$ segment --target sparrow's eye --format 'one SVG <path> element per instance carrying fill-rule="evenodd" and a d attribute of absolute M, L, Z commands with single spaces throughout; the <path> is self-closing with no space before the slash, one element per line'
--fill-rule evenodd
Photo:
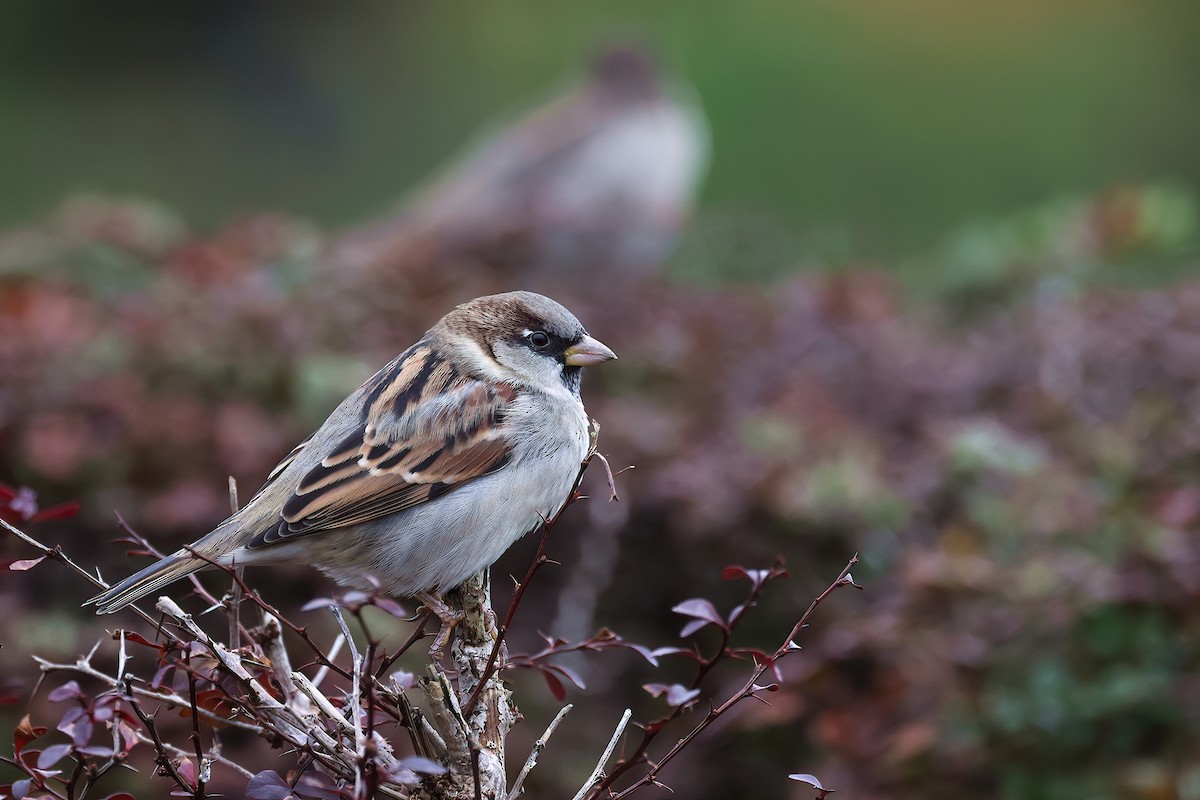
<path fill-rule="evenodd" d="M 542 350 L 549 346 L 551 340 L 549 335 L 542 331 L 538 330 L 529 334 L 528 338 L 530 343 L 535 349 Z"/>

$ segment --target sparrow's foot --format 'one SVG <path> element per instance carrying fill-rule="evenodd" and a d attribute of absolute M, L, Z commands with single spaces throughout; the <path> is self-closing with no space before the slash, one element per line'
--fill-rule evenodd
<path fill-rule="evenodd" d="M 426 608 L 440 620 L 441 626 L 434 643 L 430 649 L 431 658 L 440 663 L 443 659 L 443 653 L 448 646 L 454 631 L 464 618 L 464 613 L 449 606 L 439 597 L 423 591 L 414 595 Z"/>

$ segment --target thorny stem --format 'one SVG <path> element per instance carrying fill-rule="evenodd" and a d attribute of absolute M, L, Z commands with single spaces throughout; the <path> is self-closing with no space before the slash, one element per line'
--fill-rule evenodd
<path fill-rule="evenodd" d="M 189 701 L 191 709 L 192 723 L 192 737 L 196 757 L 197 779 L 194 796 L 196 800 L 205 800 L 205 782 L 206 762 L 203 752 L 200 730 L 200 717 L 197 703 L 196 680 L 195 674 L 189 669 L 188 673 L 189 689 Z"/>
<path fill-rule="evenodd" d="M 167 774 L 173 779 L 179 788 L 194 796 L 199 789 L 191 785 L 181 774 L 167 753 L 167 749 L 156 729 L 153 717 L 146 714 L 134 697 L 130 695 L 124 699 L 138 717 L 146 731 L 156 751 L 156 763 L 161 774 Z"/>
<path fill-rule="evenodd" d="M 387 655 L 382 658 L 379 666 L 375 673 L 375 680 L 381 679 L 386 671 L 409 649 L 418 641 L 425 636 L 425 628 L 429 621 L 432 613 L 426 609 L 422 615 L 414 631 L 396 652 Z"/>
<path fill-rule="evenodd" d="M 367 777 L 367 796 L 372 796 L 380 777 L 374 761 L 375 749 L 375 731 L 376 723 L 375 714 L 379 705 L 376 700 L 374 679 L 370 671 L 376 655 L 379 642 L 367 633 L 367 652 L 361 668 L 361 682 L 365 684 L 366 698 L 366 740 L 364 750 L 364 767 L 369 767 Z M 368 630 L 360 612 L 359 618 L 365 634 Z"/>
<path fill-rule="evenodd" d="M 84 569 L 66 555 L 60 546 L 49 547 L 20 530 L 5 520 L 0 519 L 0 526 L 27 544 L 41 551 L 44 557 L 51 558 L 63 564 L 100 589 L 106 589 L 110 588 L 106 582 Z M 134 611 L 153 627 L 157 625 L 155 618 L 138 608 L 134 607 Z"/>
<path fill-rule="evenodd" d="M 661 725 L 643 732 L 642 740 L 631 756 L 618 762 L 611 774 L 599 783 L 588 798 L 612 797 L 616 800 L 622 800 L 645 786 L 657 784 L 657 774 L 708 727 L 742 700 L 756 695 L 759 690 L 757 682 L 770 666 L 795 650 L 794 640 L 807 625 L 816 609 L 836 589 L 849 585 L 857 586 L 850 577 L 850 570 L 859 561 L 856 553 L 839 574 L 810 604 L 769 660 L 757 664 L 741 688 L 709 712 L 659 759 L 650 763 L 649 769 L 629 786 L 615 794 L 610 790 L 615 781 L 639 763 L 647 762 L 646 751 L 661 730 L 682 713 L 682 707 L 678 707 Z"/>

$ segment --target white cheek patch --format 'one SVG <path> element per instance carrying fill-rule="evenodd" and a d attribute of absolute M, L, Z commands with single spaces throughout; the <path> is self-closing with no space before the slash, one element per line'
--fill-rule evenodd
<path fill-rule="evenodd" d="M 491 354 L 486 352 L 480 344 L 473 340 L 465 337 L 459 337 L 458 341 L 460 353 L 464 359 L 473 369 L 494 380 L 507 380 L 509 377 Z"/>

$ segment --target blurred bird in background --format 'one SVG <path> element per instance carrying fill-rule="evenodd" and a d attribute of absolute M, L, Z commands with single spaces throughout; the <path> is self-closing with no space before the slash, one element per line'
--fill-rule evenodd
<path fill-rule="evenodd" d="M 491 133 L 405 204 L 399 215 L 345 233 L 332 244 L 328 257 L 335 269 L 442 271 L 455 263 L 484 264 L 527 275 L 601 272 L 607 277 L 654 274 L 665 260 L 691 210 L 708 158 L 708 129 L 694 91 L 677 79 L 664 74 L 646 50 L 623 43 L 605 48 L 595 59 L 586 79 L 542 106 Z"/>

